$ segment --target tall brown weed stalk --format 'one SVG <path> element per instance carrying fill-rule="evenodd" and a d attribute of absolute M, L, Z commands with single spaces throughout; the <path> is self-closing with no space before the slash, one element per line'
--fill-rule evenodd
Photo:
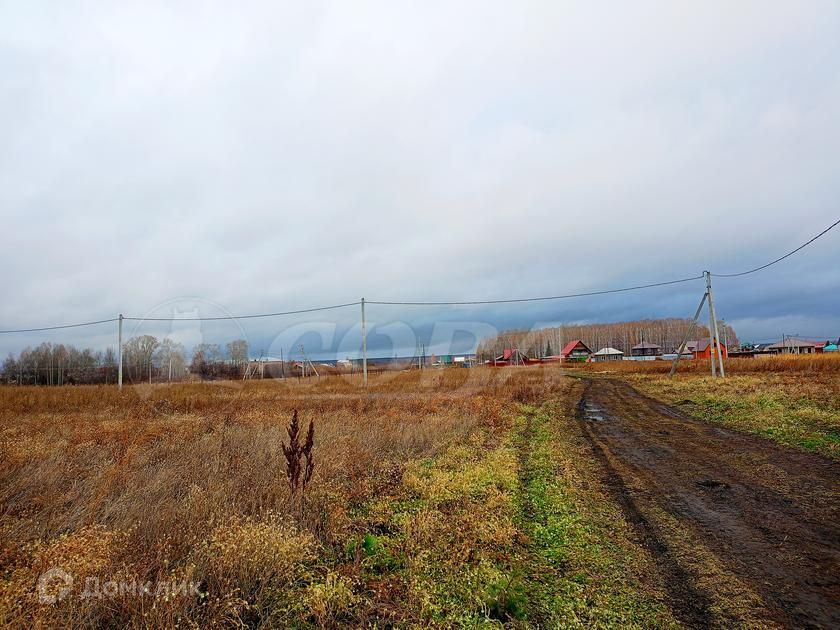
<path fill-rule="evenodd" d="M 314 462 L 312 452 L 314 441 L 314 421 L 310 421 L 304 443 L 300 444 L 300 427 L 298 419 L 298 411 L 294 410 L 291 422 L 287 430 L 289 441 L 288 447 L 283 441 L 282 446 L 286 461 L 286 474 L 290 487 L 292 504 L 297 506 L 299 517 L 302 517 L 305 491 L 314 471 Z"/>

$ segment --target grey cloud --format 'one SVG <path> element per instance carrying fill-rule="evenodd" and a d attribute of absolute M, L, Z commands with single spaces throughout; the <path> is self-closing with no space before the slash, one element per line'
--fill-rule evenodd
<path fill-rule="evenodd" d="M 31 3 L 0 4 L 0 260 L 3 270 L 0 328 L 96 319 L 121 313 L 141 314 L 172 298 L 198 295 L 236 313 L 280 310 L 359 299 L 471 299 L 565 293 L 694 275 L 705 269 L 733 271 L 759 264 L 801 243 L 837 217 L 840 90 L 840 10 L 835 3 L 609 3 L 440 3 L 259 3 L 235 9 L 204 3 Z M 779 269 L 719 284 L 719 308 L 749 336 L 764 334 L 782 317 L 792 327 L 819 326 L 826 335 L 840 330 L 838 235 L 831 233 Z M 691 315 L 698 291 L 675 289 L 518 307 L 489 308 L 463 315 L 503 328 L 545 321 L 612 321 L 636 317 Z M 392 309 L 384 320 L 409 321 L 419 329 L 451 313 Z M 246 331 L 261 343 L 270 341 L 281 324 L 252 322 Z M 57 338 L 103 344 L 109 336 L 96 330 Z M 0 338 L 0 351 L 18 348 L 32 338 Z M 335 315 L 339 329 L 354 325 L 354 314 Z"/>

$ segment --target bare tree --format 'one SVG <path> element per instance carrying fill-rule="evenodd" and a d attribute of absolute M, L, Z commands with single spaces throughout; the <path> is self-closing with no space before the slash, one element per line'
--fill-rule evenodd
<path fill-rule="evenodd" d="M 155 354 L 155 359 L 162 377 L 167 380 L 179 380 L 185 374 L 186 368 L 186 364 L 185 351 L 183 345 L 167 337 L 162 340 Z"/>
<path fill-rule="evenodd" d="M 136 380 L 140 380 L 151 374 L 152 360 L 159 343 L 156 337 L 149 335 L 145 335 L 138 337 L 134 337 L 128 340 L 124 347 L 124 354 L 129 371 L 130 377 Z"/>
<path fill-rule="evenodd" d="M 239 339 L 229 342 L 226 346 L 228 358 L 235 366 L 240 367 L 248 362 L 249 346 L 247 341 L 243 339 Z"/>

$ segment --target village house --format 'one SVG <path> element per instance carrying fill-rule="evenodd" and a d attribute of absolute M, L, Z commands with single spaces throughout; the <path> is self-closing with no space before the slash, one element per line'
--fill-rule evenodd
<path fill-rule="evenodd" d="M 606 347 L 601 349 L 592 355 L 593 361 L 599 362 L 610 361 L 620 361 L 623 359 L 624 353 L 617 349 L 610 347 Z"/>
<path fill-rule="evenodd" d="M 486 364 L 500 367 L 510 365 L 527 365 L 531 363 L 538 362 L 529 358 L 517 348 L 508 348 L 503 350 L 502 354 L 495 357 L 492 361 L 488 360 Z"/>
<path fill-rule="evenodd" d="M 824 342 L 815 342 L 798 338 L 785 336 L 780 342 L 769 345 L 768 349 L 771 353 L 780 354 L 814 354 L 823 351 Z"/>
<path fill-rule="evenodd" d="M 715 351 L 715 355 L 717 358 L 717 353 L 713 346 L 711 338 L 707 337 L 689 341 L 686 344 L 686 349 L 692 354 L 694 359 L 709 359 L 713 350 Z M 722 357 L 726 359 L 728 356 L 727 348 L 725 344 L 719 342 Z"/>
<path fill-rule="evenodd" d="M 654 358 L 662 355 L 662 347 L 656 344 L 645 342 L 641 342 L 631 348 L 631 356 L 635 358 L 649 357 Z"/>
<path fill-rule="evenodd" d="M 570 361 L 587 361 L 592 354 L 592 351 L 580 340 L 572 340 L 565 345 L 560 354 L 563 360 Z"/>

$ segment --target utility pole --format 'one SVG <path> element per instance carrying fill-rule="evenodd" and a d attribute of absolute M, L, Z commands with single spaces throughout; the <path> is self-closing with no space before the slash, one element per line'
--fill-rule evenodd
<path fill-rule="evenodd" d="M 782 354 L 799 354 L 799 348 L 793 340 L 794 339 L 799 337 L 801 333 L 789 334 L 783 333 L 783 347 Z"/>
<path fill-rule="evenodd" d="M 123 383 L 123 361 L 122 357 L 123 353 L 122 334 L 123 321 L 124 317 L 121 313 L 119 316 L 118 331 L 118 389 L 121 390 Z"/>
<path fill-rule="evenodd" d="M 361 297 L 361 322 L 362 344 L 363 385 L 366 387 L 368 382 L 367 356 L 366 343 L 366 331 L 365 308 L 365 298 Z"/>
<path fill-rule="evenodd" d="M 704 293 L 693 318 L 691 326 L 687 329 L 683 339 L 677 351 L 677 355 L 672 364 L 669 377 L 673 377 L 676 370 L 677 364 L 683 351 L 683 349 L 688 340 L 688 337 L 694 332 L 696 325 L 704 304 L 708 296 L 708 293 Z"/>
<path fill-rule="evenodd" d="M 709 301 L 709 324 L 710 346 L 710 356 L 711 374 L 713 378 L 717 376 L 714 349 L 712 345 L 714 342 L 714 333 L 712 321 L 713 318 L 711 301 Z M 710 283 L 708 276 L 708 272 L 704 272 L 707 281 L 706 284 L 707 288 L 706 295 L 707 299 L 709 295 L 708 290 Z"/>
<path fill-rule="evenodd" d="M 728 338 L 728 334 L 727 327 L 725 323 L 725 320 L 722 319 L 721 321 L 723 329 L 723 333 L 724 339 L 723 344 L 727 351 L 727 354 L 729 351 Z"/>
<path fill-rule="evenodd" d="M 718 327 L 714 309 L 711 281 L 711 273 L 708 271 L 705 272 L 709 307 L 711 331 L 710 331 L 713 336 L 713 346 L 710 353 L 712 360 L 712 373 L 715 377 L 714 368 L 714 355 L 717 354 L 720 372 L 720 377 L 725 377 L 725 370 L 723 362 L 722 353 L 720 347 Z"/>
<path fill-rule="evenodd" d="M 564 329 L 562 323 L 559 328 L 559 341 L 558 346 L 560 354 L 560 362 L 563 363 L 564 359 L 562 353 L 564 346 L 564 342 L 565 338 Z"/>
<path fill-rule="evenodd" d="M 302 366 L 304 373 L 304 378 L 306 375 L 306 367 L 307 363 L 316 376 L 320 380 L 320 375 L 317 370 L 315 366 L 306 354 L 303 343 L 300 346 L 300 351 L 302 358 Z"/>

